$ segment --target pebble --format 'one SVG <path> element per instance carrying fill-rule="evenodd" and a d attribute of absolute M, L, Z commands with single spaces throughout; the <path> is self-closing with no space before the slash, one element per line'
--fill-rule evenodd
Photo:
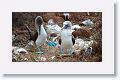
<path fill-rule="evenodd" d="M 42 61 L 46 61 L 46 58 L 45 57 L 41 57 L 40 60 Z"/>

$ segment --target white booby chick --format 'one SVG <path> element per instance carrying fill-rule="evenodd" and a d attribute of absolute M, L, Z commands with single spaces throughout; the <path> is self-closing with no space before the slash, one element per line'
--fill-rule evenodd
<path fill-rule="evenodd" d="M 54 19 L 50 19 L 48 22 L 48 25 L 46 25 L 47 29 L 46 28 L 47 32 L 48 33 L 59 33 L 61 29 L 61 27 L 52 20 Z"/>
<path fill-rule="evenodd" d="M 54 19 L 50 19 L 49 18 L 48 25 L 52 25 L 51 26 L 55 24 L 56 23 L 52 20 Z"/>
<path fill-rule="evenodd" d="M 87 47 L 89 48 L 85 48 L 84 56 L 85 55 L 91 55 L 92 53 L 92 47 Z"/>
<path fill-rule="evenodd" d="M 65 51 L 65 49 L 67 53 L 72 54 L 74 51 L 73 46 L 75 42 L 75 41 L 72 37 L 71 29 L 72 23 L 69 21 L 65 21 L 63 24 L 63 26 L 61 30 L 60 35 L 61 41 L 59 41 L 59 43 L 61 46 L 61 53 L 63 54 Z"/>
<path fill-rule="evenodd" d="M 92 53 L 92 48 L 93 40 L 87 41 L 86 41 L 82 39 L 76 39 L 75 42 L 76 49 L 77 47 L 81 50 L 84 50 L 84 55 L 88 54 L 91 55 Z"/>
<path fill-rule="evenodd" d="M 77 24 L 72 26 L 72 30 L 76 29 L 80 29 L 81 27 Z"/>
<path fill-rule="evenodd" d="M 89 26 L 93 25 L 93 21 L 92 21 L 89 19 L 86 20 L 82 22 L 82 23 L 87 26 Z"/>

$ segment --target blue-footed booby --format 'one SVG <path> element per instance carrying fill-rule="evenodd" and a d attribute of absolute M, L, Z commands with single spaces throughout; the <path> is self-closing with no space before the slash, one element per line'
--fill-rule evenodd
<path fill-rule="evenodd" d="M 26 27 L 29 32 L 30 36 L 30 40 L 33 40 L 37 49 L 37 52 L 36 53 L 40 54 L 44 53 L 41 51 L 41 47 L 40 49 L 41 45 L 43 45 L 44 44 L 47 38 L 47 34 L 44 28 L 43 24 L 43 20 L 41 16 L 37 16 L 35 20 L 35 25 L 36 31 L 34 33 L 30 30 L 28 26 L 26 26 Z"/>
<path fill-rule="evenodd" d="M 61 44 L 61 51 L 59 51 L 63 54 L 65 51 L 65 49 L 68 54 L 72 54 L 74 51 L 73 46 L 75 42 L 75 40 L 72 35 L 71 30 L 72 23 L 69 21 L 65 21 L 64 23 L 63 21 L 63 26 L 60 32 L 60 38 L 62 39 L 59 40 L 59 44 Z"/>

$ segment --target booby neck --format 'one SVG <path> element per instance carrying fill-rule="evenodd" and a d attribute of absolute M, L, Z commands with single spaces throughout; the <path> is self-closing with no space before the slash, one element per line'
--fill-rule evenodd
<path fill-rule="evenodd" d="M 41 25 L 39 30 L 37 30 L 38 34 L 38 35 L 47 34 L 45 30 L 43 25 Z"/>

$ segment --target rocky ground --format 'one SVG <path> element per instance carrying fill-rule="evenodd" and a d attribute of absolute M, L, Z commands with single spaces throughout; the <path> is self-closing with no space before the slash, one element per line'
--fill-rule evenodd
<path fill-rule="evenodd" d="M 28 50 L 28 54 L 13 54 L 12 57 L 13 57 L 12 61 L 15 62 L 48 62 L 101 62 L 102 60 L 102 13 L 100 12 L 90 12 L 89 16 L 87 12 L 70 12 L 70 20 L 73 24 L 77 24 L 81 25 L 81 22 L 87 19 L 91 19 L 92 20 L 94 24 L 91 26 L 92 30 L 91 34 L 90 34 L 92 37 L 97 43 L 97 45 L 95 44 L 92 45 L 93 49 L 92 55 L 85 55 L 79 50 L 74 53 L 75 54 L 70 55 L 66 55 L 62 56 L 59 54 L 60 50 L 58 47 L 53 47 L 47 46 L 47 44 L 42 45 L 42 48 L 44 52 L 44 54 L 36 54 L 34 48 L 34 46 L 32 50 Z M 42 16 L 45 23 L 46 25 L 48 21 L 48 20 L 52 18 L 58 25 L 62 27 L 62 23 L 64 22 L 63 15 L 63 13 L 61 12 L 51 13 L 53 12 L 33 12 L 35 13 L 29 12 L 30 13 L 26 12 L 13 12 L 12 15 L 12 35 L 15 35 L 15 38 L 13 42 L 12 41 L 12 46 L 22 47 L 23 48 L 30 42 L 29 40 L 29 36 L 28 32 L 25 27 L 25 24 L 28 24 L 31 30 L 34 31 L 35 31 L 34 23 L 35 21 L 36 16 Z M 83 25 L 82 25 L 82 27 L 87 27 Z M 84 33 L 83 36 L 85 35 Z"/>

